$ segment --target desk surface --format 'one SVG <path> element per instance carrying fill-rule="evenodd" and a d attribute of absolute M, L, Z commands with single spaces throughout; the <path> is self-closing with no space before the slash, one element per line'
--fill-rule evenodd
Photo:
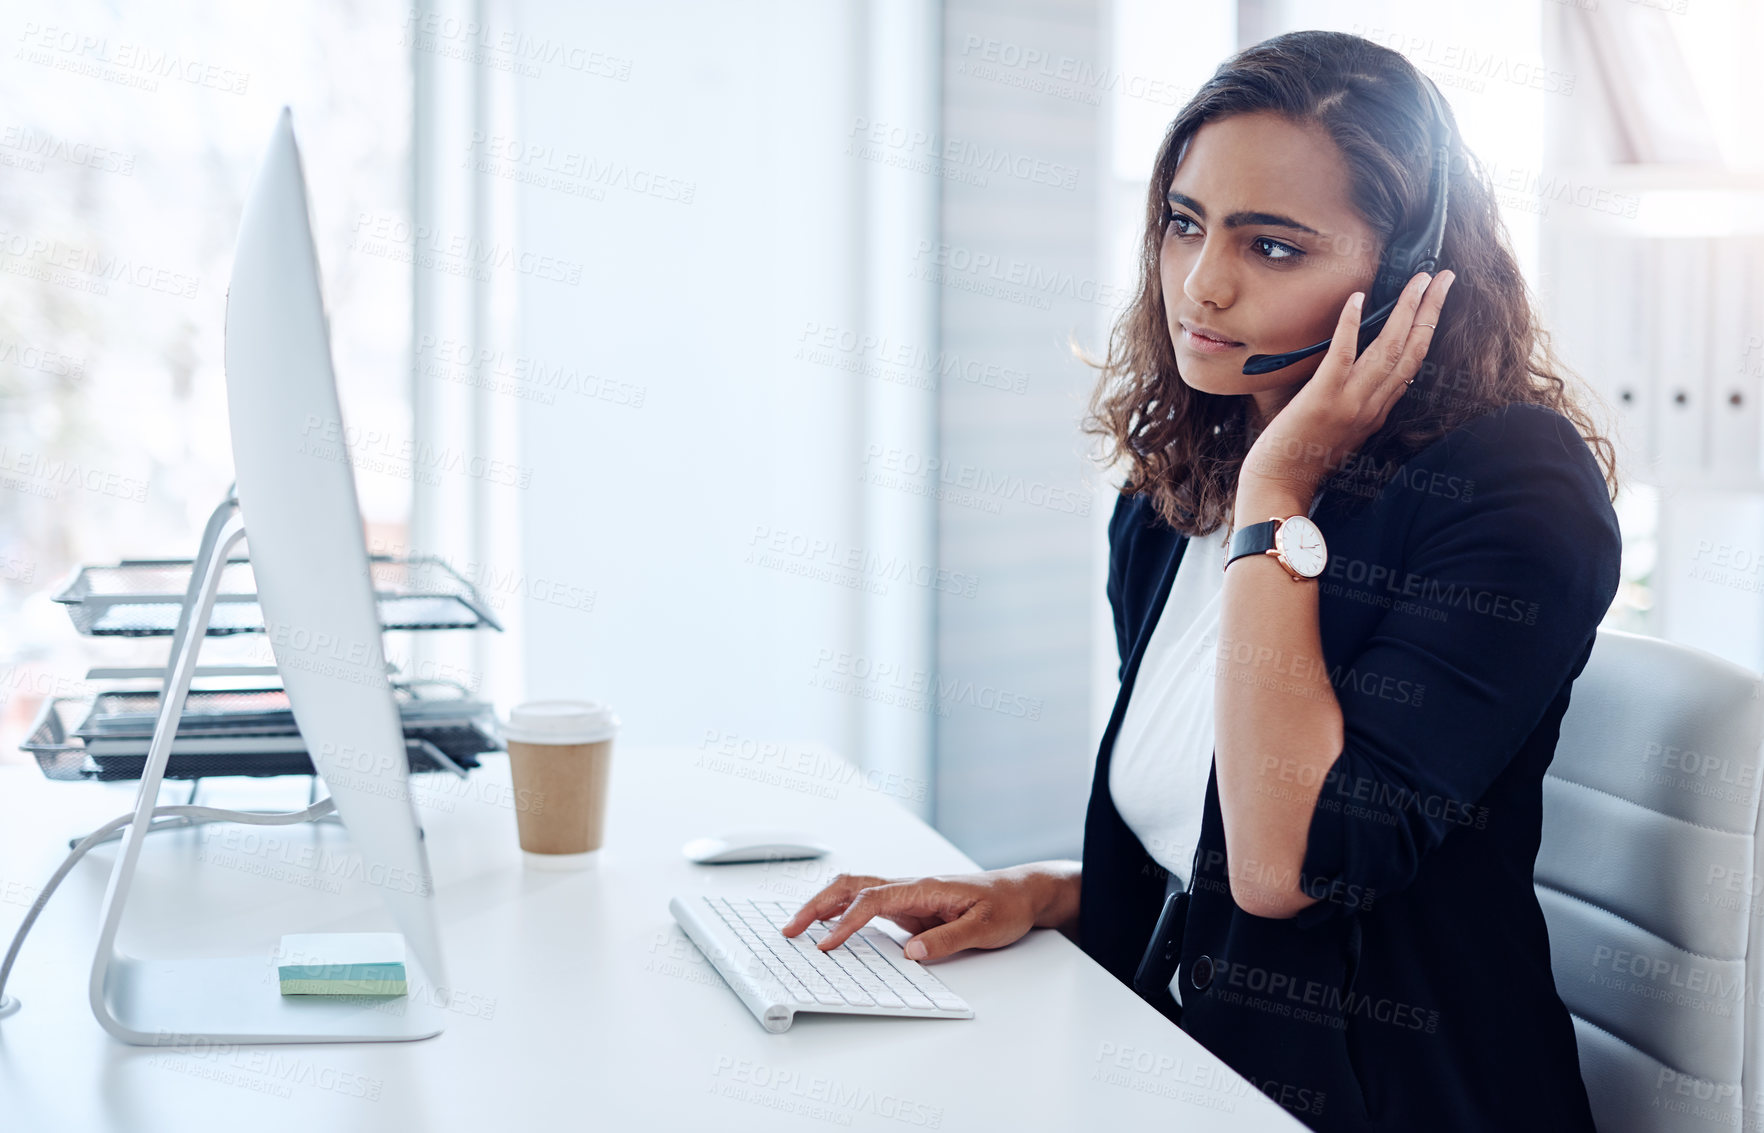
<path fill-rule="evenodd" d="M 1123 986 L 1057 931 L 1038 929 L 1006 949 L 966 951 L 932 966 L 977 1012 L 971 1021 L 799 1015 L 788 1033 L 766 1033 L 671 919 L 666 904 L 674 893 L 743 893 L 801 902 L 842 870 L 902 877 L 977 870 L 977 865 L 848 764 L 832 759 L 808 771 L 690 749 L 615 750 L 607 846 L 594 870 L 561 874 L 522 867 L 505 757 L 491 756 L 467 781 L 424 775 L 416 792 L 438 891 L 442 938 L 454 991 L 445 1032 L 422 1042 L 199 1048 L 135 1048 L 111 1039 L 93 1018 L 85 995 L 99 908 L 117 843 L 96 848 L 65 881 L 26 943 L 11 983 L 24 1008 L 0 1024 L 0 1127 L 10 1130 L 424 1130 L 551 1129 L 1068 1129 L 1298 1130 L 1304 1127 Z M 346 832 L 332 824 L 279 829 L 223 825 L 151 835 L 123 929 L 123 949 L 137 955 L 269 955 L 282 932 L 390 929 L 375 895 L 347 865 Z M 50 783 L 31 767 L 0 767 L 0 950 L 74 837 L 129 809 L 134 784 Z M 836 851 L 821 861 L 706 867 L 687 863 L 678 849 L 689 838 L 744 824 L 812 830 Z M 280 796 L 248 803 L 224 780 L 202 802 L 276 808 L 304 805 L 303 779 L 248 785 Z M 182 784 L 169 787 L 161 802 L 183 802 Z"/>

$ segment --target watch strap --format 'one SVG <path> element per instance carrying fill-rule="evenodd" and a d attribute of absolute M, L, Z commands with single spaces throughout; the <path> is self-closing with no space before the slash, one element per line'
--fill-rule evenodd
<path fill-rule="evenodd" d="M 1225 567 L 1237 559 L 1247 555 L 1266 553 L 1275 547 L 1275 532 L 1280 523 L 1281 519 L 1269 519 L 1237 529 L 1231 536 Z"/>

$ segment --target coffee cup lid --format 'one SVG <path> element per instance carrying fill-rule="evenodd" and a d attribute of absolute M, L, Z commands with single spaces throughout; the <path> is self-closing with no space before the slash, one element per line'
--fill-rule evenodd
<path fill-rule="evenodd" d="M 537 744 L 570 744 L 589 743 L 612 738 L 621 723 L 609 707 L 597 701 L 554 699 L 529 701 L 516 706 L 510 712 L 508 720 L 500 725 L 503 739 Z"/>

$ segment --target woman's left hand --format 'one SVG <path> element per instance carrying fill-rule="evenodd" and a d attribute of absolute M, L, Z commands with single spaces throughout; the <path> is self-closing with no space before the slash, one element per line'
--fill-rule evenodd
<path fill-rule="evenodd" d="M 1432 277 L 1420 272 L 1409 282 L 1378 335 L 1357 359 L 1355 355 L 1363 303 L 1351 298 L 1344 306 L 1334 337 L 1317 371 L 1276 415 L 1257 438 L 1246 457 L 1242 475 L 1291 488 L 1295 497 L 1309 501 L 1317 486 L 1352 456 L 1364 441 L 1383 425 L 1390 410 L 1420 369 L 1433 338 L 1433 328 L 1422 324 L 1438 324 L 1444 298 L 1456 276 L 1449 270 Z"/>

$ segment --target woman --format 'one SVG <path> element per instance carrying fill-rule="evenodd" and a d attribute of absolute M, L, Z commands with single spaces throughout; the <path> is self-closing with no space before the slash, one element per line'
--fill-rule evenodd
<path fill-rule="evenodd" d="M 1439 274 L 1411 279 L 1377 337 L 1356 357 L 1360 307 L 1388 243 L 1429 217 L 1432 106 L 1421 75 L 1397 53 L 1350 34 L 1309 31 L 1278 36 L 1228 59 L 1170 126 L 1152 171 L 1139 293 L 1116 326 L 1085 428 L 1105 436 L 1127 473 L 1110 525 L 1109 579 L 1123 682 L 1097 758 L 1081 863 L 1040 862 L 968 876 L 898 879 L 843 875 L 803 906 L 784 933 L 839 915 L 821 947 L 834 947 L 877 914 L 908 928 L 918 959 L 1010 944 L 1033 927 L 1058 927 L 1130 987 L 1168 892 L 1190 892 L 1170 995 L 1147 996 L 1200 1042 L 1317 1130 L 1592 1130 L 1571 1020 L 1553 985 L 1545 924 L 1533 887 L 1544 776 L 1571 691 L 1618 585 L 1615 457 L 1567 392 L 1498 218 L 1488 180 L 1450 129 L 1449 199 Z M 1319 544 L 1280 559 L 1230 535 L 1272 519 Z M 1327 339 L 1329 349 L 1261 375 L 1243 373 L 1250 356 L 1281 354 Z"/>

